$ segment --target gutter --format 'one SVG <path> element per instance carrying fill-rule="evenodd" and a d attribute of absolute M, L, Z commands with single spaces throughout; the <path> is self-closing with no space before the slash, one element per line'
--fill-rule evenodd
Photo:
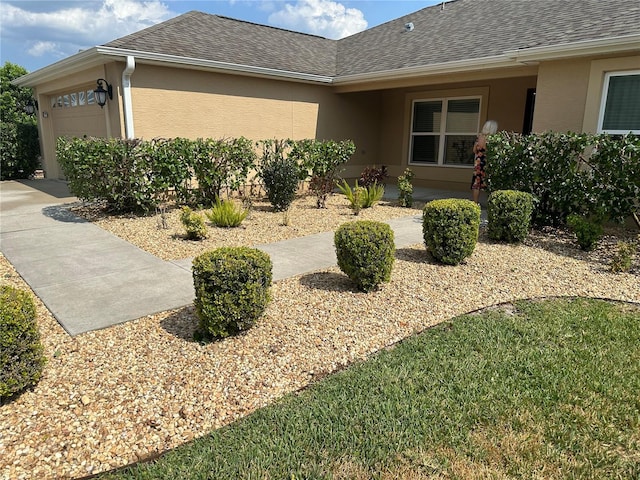
<path fill-rule="evenodd" d="M 132 103 L 131 92 L 131 76 L 135 70 L 135 56 L 127 56 L 126 66 L 122 74 L 123 102 L 123 108 L 125 128 L 125 133 L 126 139 L 131 139 L 135 138 Z"/>
<path fill-rule="evenodd" d="M 92 67 L 104 64 L 105 60 L 125 60 L 129 57 L 135 57 L 137 63 L 164 65 L 180 65 L 185 68 L 226 73 L 244 74 L 250 76 L 291 80 L 307 83 L 322 84 L 331 84 L 333 80 L 332 76 L 289 71 L 249 65 L 238 64 L 171 55 L 101 46 L 96 46 L 14 80 L 10 83 L 20 87 L 32 87 L 42 83 Z"/>

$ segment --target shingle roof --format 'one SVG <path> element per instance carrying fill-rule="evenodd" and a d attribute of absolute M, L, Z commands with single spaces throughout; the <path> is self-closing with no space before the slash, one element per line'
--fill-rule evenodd
<path fill-rule="evenodd" d="M 339 76 L 388 71 L 400 68 L 425 66 L 447 62 L 496 56 L 510 50 L 557 45 L 595 39 L 631 35 L 640 33 L 640 0 L 453 0 L 426 8 L 338 41 L 199 12 L 189 12 L 173 19 L 108 43 L 104 46 L 261 67 L 285 71 L 328 76 Z M 404 25 L 413 22 L 414 30 L 407 33 Z"/>
<path fill-rule="evenodd" d="M 341 40 L 338 44 L 337 75 L 357 74 L 495 56 L 510 50 L 570 43 L 586 40 L 635 34 L 640 33 L 640 0 L 454 0 L 443 4 L 429 7 Z M 413 23 L 414 31 L 407 32 L 404 27 L 409 22 Z"/>
<path fill-rule="evenodd" d="M 280 70 L 318 75 L 335 75 L 336 41 L 316 36 L 271 27 L 195 11 L 191 11 L 167 21 L 110 42 L 104 46 L 238 64 L 256 66 Z"/>

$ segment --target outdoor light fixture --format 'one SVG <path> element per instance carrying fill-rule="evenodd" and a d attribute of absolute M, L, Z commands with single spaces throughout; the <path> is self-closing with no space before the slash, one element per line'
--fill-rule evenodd
<path fill-rule="evenodd" d="M 112 86 L 104 79 L 97 79 L 97 87 L 94 91 L 96 103 L 102 108 L 103 108 L 107 100 L 107 95 L 109 99 L 113 99 Z M 106 85 L 107 89 L 105 90 L 103 87 L 103 81 Z"/>
<path fill-rule="evenodd" d="M 38 102 L 32 98 L 30 98 L 24 107 L 24 111 L 29 115 L 33 115 L 38 109 Z"/>

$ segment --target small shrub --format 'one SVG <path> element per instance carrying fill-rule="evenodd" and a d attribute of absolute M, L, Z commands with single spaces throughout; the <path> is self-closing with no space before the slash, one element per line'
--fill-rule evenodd
<path fill-rule="evenodd" d="M 621 242 L 623 241 L 617 243 L 616 249 L 613 256 L 610 267 L 612 272 L 618 273 L 621 272 L 628 272 L 630 269 L 637 251 L 637 248 L 635 244 L 631 242 Z"/>
<path fill-rule="evenodd" d="M 334 241 L 338 265 L 343 272 L 354 282 L 361 291 L 368 292 L 374 290 L 382 283 L 390 280 L 391 272 L 394 261 L 395 248 L 393 231 L 388 224 L 370 221 L 357 221 L 341 225 L 335 232 Z"/>
<path fill-rule="evenodd" d="M 201 329 L 209 335 L 216 338 L 223 338 L 249 329 L 264 312 L 270 299 L 269 289 L 272 282 L 272 262 L 267 254 L 259 250 L 246 247 L 223 247 L 200 255 L 193 260 L 193 276 L 196 298 L 194 302 Z"/>
<path fill-rule="evenodd" d="M 218 198 L 210 211 L 205 211 L 206 216 L 215 226 L 229 228 L 238 227 L 247 216 L 250 210 L 237 206 L 232 200 L 223 201 Z"/>
<path fill-rule="evenodd" d="M 32 297 L 26 292 L 4 284 L 0 289 L 0 399 L 8 398 L 35 384 L 39 381 L 46 360 L 43 354 L 43 348 L 36 322 L 36 309 Z"/>
<path fill-rule="evenodd" d="M 470 200 L 458 199 L 444 199 L 432 201 L 426 204 L 423 211 L 423 238 L 428 249 L 435 259 L 445 264 L 456 265 L 473 253 L 478 239 L 480 220 L 480 207 Z"/>
<path fill-rule="evenodd" d="M 599 219 L 593 218 L 589 218 L 579 215 L 574 214 L 567 216 L 567 224 L 576 235 L 578 243 L 581 249 L 587 251 L 593 250 L 596 246 L 603 234 L 603 228 L 602 223 Z"/>
<path fill-rule="evenodd" d="M 491 239 L 513 243 L 522 242 L 528 236 L 533 210 L 533 196 L 529 193 L 511 190 L 498 190 L 490 194 L 488 200 L 488 234 Z"/>
<path fill-rule="evenodd" d="M 263 152 L 262 157 L 262 163 L 260 169 L 260 176 L 264 184 L 264 188 L 271 204 L 276 212 L 282 212 L 288 209 L 291 205 L 296 197 L 301 174 L 300 167 L 297 160 L 292 157 L 285 158 L 284 154 L 286 149 L 292 142 L 285 140 L 280 141 L 274 140 L 264 140 L 262 143 Z"/>
<path fill-rule="evenodd" d="M 413 205 L 413 200 L 412 196 L 413 190 L 412 180 L 414 176 L 414 174 L 411 169 L 407 168 L 402 175 L 398 177 L 397 184 L 399 195 L 398 199 L 401 207 L 411 208 Z"/>
<path fill-rule="evenodd" d="M 358 184 L 363 187 L 367 187 L 374 184 L 384 185 L 385 181 L 388 176 L 386 166 L 382 165 L 380 168 L 372 167 L 366 167 L 364 171 L 361 174 Z"/>
<path fill-rule="evenodd" d="M 373 206 L 382 199 L 384 192 L 384 186 L 374 183 L 367 186 L 359 186 L 357 182 L 354 185 L 353 190 L 344 179 L 343 183 L 337 185 L 339 190 L 346 196 L 350 203 L 350 207 L 353 209 L 355 214 L 358 215 L 359 211 L 364 208 L 369 208 Z"/>
<path fill-rule="evenodd" d="M 184 206 L 181 211 L 180 220 L 186 230 L 187 238 L 191 240 L 200 240 L 207 237 L 207 229 L 204 218 L 201 214 L 196 213 L 186 206 Z"/>

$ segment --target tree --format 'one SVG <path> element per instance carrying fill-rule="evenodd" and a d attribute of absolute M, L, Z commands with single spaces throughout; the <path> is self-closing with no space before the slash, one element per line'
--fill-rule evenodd
<path fill-rule="evenodd" d="M 0 176 L 1 180 L 17 178 L 26 178 L 35 172 L 39 165 L 39 159 L 40 151 L 36 118 L 24 112 L 24 106 L 31 100 L 32 94 L 30 89 L 13 85 L 11 81 L 28 73 L 26 69 L 10 62 L 6 62 L 0 69 L 0 149 L 1 153 Z"/>

